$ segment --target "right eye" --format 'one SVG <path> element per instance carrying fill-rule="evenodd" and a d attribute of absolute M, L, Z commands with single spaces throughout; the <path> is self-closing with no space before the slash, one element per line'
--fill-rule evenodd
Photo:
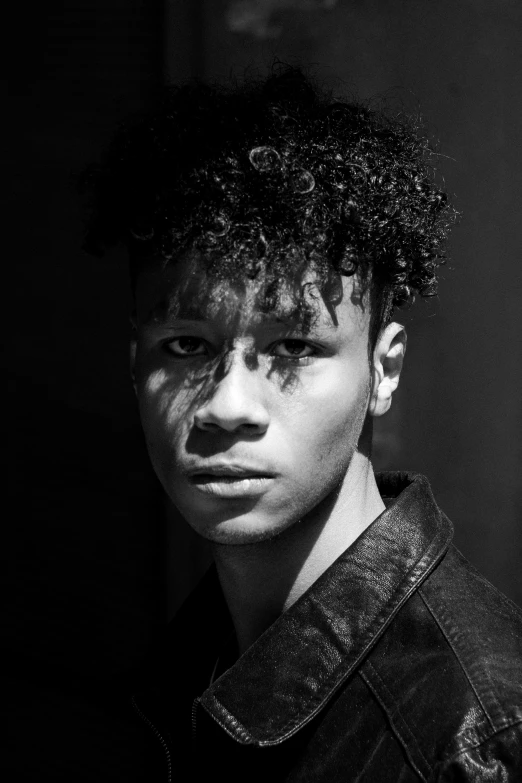
<path fill-rule="evenodd" d="M 206 355 L 207 350 L 204 341 L 200 338 L 188 336 L 182 336 L 166 342 L 164 346 L 169 352 L 178 357 L 185 357 Z"/>

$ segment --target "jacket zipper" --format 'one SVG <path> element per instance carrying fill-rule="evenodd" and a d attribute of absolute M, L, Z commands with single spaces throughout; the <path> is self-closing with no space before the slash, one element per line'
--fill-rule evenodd
<path fill-rule="evenodd" d="M 195 698 L 193 702 L 192 707 L 192 749 L 194 754 L 196 750 L 196 729 L 197 713 L 197 709 L 199 702 L 199 698 Z"/>
<path fill-rule="evenodd" d="M 134 709 L 140 717 L 152 731 L 161 744 L 166 755 L 167 763 L 167 779 L 168 783 L 172 783 L 172 766 L 171 755 L 167 743 L 157 728 L 141 710 L 136 703 L 134 696 L 132 696 L 131 702 Z"/>

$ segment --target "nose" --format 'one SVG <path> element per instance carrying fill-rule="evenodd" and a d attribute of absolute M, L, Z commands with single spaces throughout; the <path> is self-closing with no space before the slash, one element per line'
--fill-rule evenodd
<path fill-rule="evenodd" d="M 262 396 L 261 381 L 259 374 L 259 368 L 253 369 L 248 368 L 243 357 L 234 357 L 224 375 L 216 385 L 210 397 L 196 411 L 194 415 L 194 421 L 197 428 L 204 431 L 216 431 L 239 432 L 250 435 L 261 435 L 266 431 L 269 425 L 269 414 Z"/>

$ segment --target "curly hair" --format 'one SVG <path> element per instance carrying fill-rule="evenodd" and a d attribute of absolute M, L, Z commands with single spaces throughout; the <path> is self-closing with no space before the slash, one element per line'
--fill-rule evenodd
<path fill-rule="evenodd" d="M 91 169 L 85 180 L 94 199 L 84 247 L 97 254 L 117 242 L 128 246 L 133 275 L 148 258 L 163 258 L 166 264 L 194 250 L 205 260 L 207 274 L 214 279 L 254 279 L 263 271 L 263 301 L 266 309 L 277 307 L 284 281 L 299 279 L 303 271 L 313 265 L 322 295 L 331 301 L 338 297 L 340 276 L 357 274 L 371 284 L 372 336 L 389 320 L 394 307 L 413 301 L 414 295 L 431 296 L 437 293 L 437 268 L 445 259 L 445 240 L 456 213 L 436 181 L 432 149 L 427 138 L 418 132 L 418 121 L 401 115 L 394 117 L 358 102 L 346 102 L 319 88 L 301 69 L 284 66 L 266 78 L 227 87 L 200 83 L 165 87 L 153 108 L 121 126 L 101 165 Z M 306 316 L 307 306 L 301 288 L 295 304 Z"/>

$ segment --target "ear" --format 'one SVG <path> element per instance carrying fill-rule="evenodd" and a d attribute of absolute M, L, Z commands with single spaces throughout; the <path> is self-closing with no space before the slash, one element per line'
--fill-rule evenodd
<path fill-rule="evenodd" d="M 135 372 L 136 356 L 137 346 L 137 320 L 136 313 L 133 311 L 130 316 L 131 333 L 130 342 L 130 351 L 129 355 L 130 363 L 130 371 L 132 384 L 136 395 L 137 391 Z"/>
<path fill-rule="evenodd" d="M 372 376 L 372 383 L 368 411 L 371 416 L 380 417 L 389 410 L 392 400 L 392 396 L 398 385 L 406 348 L 406 333 L 404 327 L 396 322 L 391 322 L 382 332 L 378 339 L 373 353 Z"/>

